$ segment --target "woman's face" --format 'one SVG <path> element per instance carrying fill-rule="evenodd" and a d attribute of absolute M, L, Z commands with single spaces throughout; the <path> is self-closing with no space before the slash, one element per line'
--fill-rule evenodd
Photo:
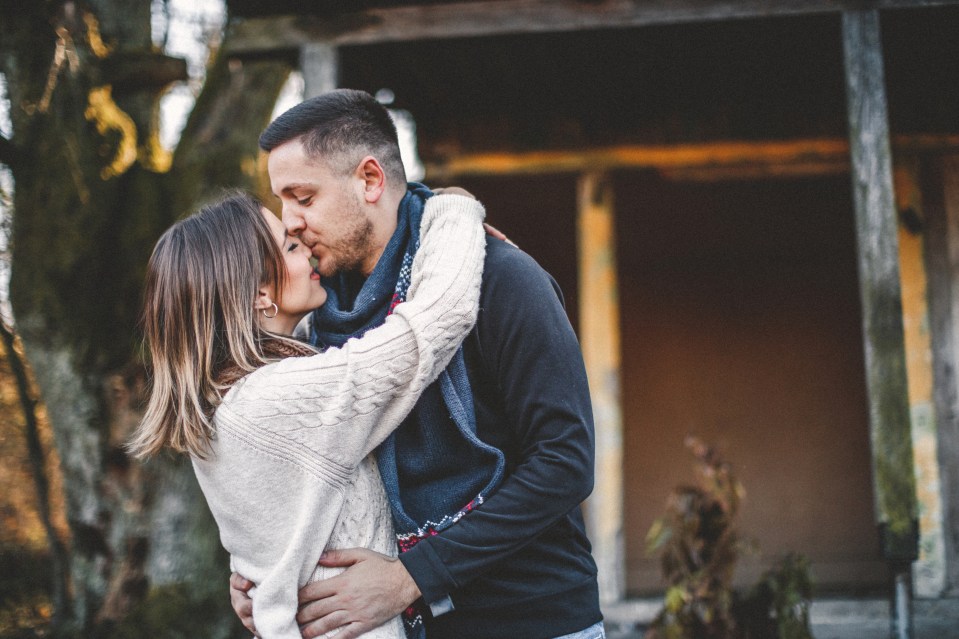
<path fill-rule="evenodd" d="M 287 274 L 284 288 L 272 301 L 276 303 L 279 309 L 276 318 L 270 321 L 269 329 L 279 333 L 290 334 L 301 319 L 308 313 L 325 303 L 327 296 L 325 289 L 321 285 L 320 276 L 311 262 L 311 250 L 294 237 L 287 236 L 285 228 L 281 221 L 266 208 L 261 208 L 261 212 L 264 216 L 283 255 Z M 268 314 L 273 312 L 267 309 Z"/>

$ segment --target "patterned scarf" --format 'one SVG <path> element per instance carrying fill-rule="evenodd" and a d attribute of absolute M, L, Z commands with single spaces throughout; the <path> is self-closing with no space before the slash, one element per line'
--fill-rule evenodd
<path fill-rule="evenodd" d="M 278 339 L 265 334 L 258 336 L 263 356 L 268 360 L 276 360 L 290 357 L 307 356 L 317 354 L 317 350 L 306 344 L 302 344 L 292 339 Z M 227 389 L 251 372 L 241 368 L 234 363 L 220 369 L 215 376 L 216 383 L 223 386 Z"/>

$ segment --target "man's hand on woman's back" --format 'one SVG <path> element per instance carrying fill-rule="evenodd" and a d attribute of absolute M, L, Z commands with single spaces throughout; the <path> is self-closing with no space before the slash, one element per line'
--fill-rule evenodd
<path fill-rule="evenodd" d="M 259 637 L 256 631 L 253 619 L 253 611 L 252 600 L 247 592 L 255 585 L 250 581 L 235 572 L 230 576 L 230 594 L 231 604 L 235 612 L 240 619 L 246 629 L 250 631 L 255 637 Z"/>

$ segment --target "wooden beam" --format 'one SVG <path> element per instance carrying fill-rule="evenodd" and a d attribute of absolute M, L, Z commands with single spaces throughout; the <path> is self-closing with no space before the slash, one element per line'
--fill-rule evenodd
<path fill-rule="evenodd" d="M 231 35 L 226 44 L 229 53 L 237 54 L 296 48 L 315 40 L 345 45 L 451 38 L 634 27 L 662 24 L 838 12 L 851 9 L 873 8 L 878 9 L 926 7 L 959 4 L 959 0 L 672 0 L 668 2 L 651 2 L 644 0 L 487 0 L 477 2 L 412 5 L 389 8 L 377 8 L 319 16 L 292 15 L 241 20 L 231 25 Z"/>
<path fill-rule="evenodd" d="M 676 182 L 709 182 L 754 181 L 769 179 L 781 179 L 811 176 L 840 175 L 849 172 L 849 162 L 820 162 L 734 166 L 723 166 L 668 168 L 657 169 L 658 174 L 664 179 Z"/>
<path fill-rule="evenodd" d="M 539 151 L 519 153 L 501 152 L 458 155 L 447 160 L 426 162 L 427 174 L 431 180 L 444 181 L 464 176 L 560 173 L 629 168 L 661 170 L 665 176 L 680 179 L 719 179 L 789 175 L 832 174 L 849 170 L 849 141 L 838 139 L 804 139 L 781 141 L 740 142 L 728 141 L 670 145 L 628 145 L 580 150 L 556 151 Z M 893 141 L 896 152 L 905 152 L 959 150 L 959 135 L 924 135 L 896 136 Z"/>
<path fill-rule="evenodd" d="M 578 186 L 579 325 L 580 338 L 590 387 L 596 436 L 596 477 L 594 490 L 586 505 L 585 512 L 594 558 L 598 564 L 600 597 L 603 603 L 618 601 L 625 597 L 623 522 L 623 467 L 620 348 L 618 290 L 615 250 L 613 187 L 603 173 L 592 172 L 581 175 Z"/>
<path fill-rule="evenodd" d="M 917 556 L 916 521 L 916 497 L 910 428 L 897 237 L 897 218 L 893 190 L 891 154 L 878 11 L 844 12 L 842 22 L 853 191 L 857 237 L 860 288 L 876 515 L 880 530 L 884 557 L 893 564 L 911 563 Z M 906 569 L 897 568 L 896 575 L 906 574 Z"/>

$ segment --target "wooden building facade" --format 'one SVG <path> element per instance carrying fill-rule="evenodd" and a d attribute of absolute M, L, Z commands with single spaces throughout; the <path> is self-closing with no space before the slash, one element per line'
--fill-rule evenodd
<path fill-rule="evenodd" d="M 559 280 L 587 362 L 597 428 L 597 483 L 586 509 L 605 600 L 662 590 L 657 562 L 645 554 L 644 537 L 670 489 L 690 476 L 683 438 L 691 432 L 721 447 L 748 491 L 740 529 L 758 542 L 762 554 L 743 559 L 739 573 L 747 581 L 772 560 L 792 550 L 809 556 L 819 589 L 858 592 L 885 589 L 888 577 L 912 574 L 919 596 L 959 594 L 959 252 L 959 2 L 911 0 L 668 0 L 509 0 L 390 2 L 287 1 L 275 3 L 229 0 L 233 23 L 225 44 L 233 56 L 295 55 L 310 96 L 338 86 L 394 92 L 395 106 L 414 115 L 427 183 L 464 185 L 486 203 L 489 217 Z"/>

